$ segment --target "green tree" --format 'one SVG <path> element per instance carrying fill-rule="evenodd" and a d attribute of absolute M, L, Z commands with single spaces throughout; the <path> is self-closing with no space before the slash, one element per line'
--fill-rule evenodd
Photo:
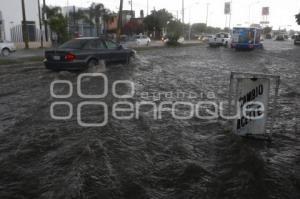
<path fill-rule="evenodd" d="M 296 21 L 299 26 L 300 24 L 300 13 L 296 15 L 295 14 Z"/>
<path fill-rule="evenodd" d="M 58 43 L 60 43 L 64 42 L 69 39 L 69 37 L 67 29 L 68 23 L 66 18 L 61 14 L 59 14 L 49 19 L 48 23 L 50 27 L 51 31 L 55 32 L 57 35 L 57 39 Z"/>
<path fill-rule="evenodd" d="M 80 9 L 77 10 L 79 11 L 74 12 L 70 12 L 69 17 L 69 23 L 72 23 L 74 27 L 75 31 L 79 32 L 79 21 L 89 22 L 89 18 L 86 12 Z"/>
<path fill-rule="evenodd" d="M 196 23 L 192 25 L 192 31 L 193 33 L 198 34 L 202 33 L 206 31 L 206 24 L 204 23 Z"/>
<path fill-rule="evenodd" d="M 173 21 L 169 21 L 169 23 L 167 25 L 167 36 L 168 40 L 167 45 L 169 45 L 174 46 L 179 45 L 178 40 L 183 33 L 183 24 L 178 20 L 171 20 Z"/>
<path fill-rule="evenodd" d="M 55 7 L 51 8 L 46 6 L 45 9 L 44 7 L 47 17 L 47 23 L 49 26 L 51 30 L 51 35 L 53 35 L 52 32 L 56 33 L 58 43 L 61 43 L 69 39 L 69 37 L 67 29 L 68 23 L 67 18 L 62 15 L 61 12 L 61 8 L 59 7 Z"/>
<path fill-rule="evenodd" d="M 89 15 L 91 23 L 94 21 L 96 25 L 96 30 L 97 36 L 100 36 L 100 19 L 101 17 L 106 18 L 103 16 L 108 15 L 106 14 L 110 11 L 107 9 L 106 9 L 102 3 L 92 3 L 89 10 Z"/>
<path fill-rule="evenodd" d="M 263 28 L 263 34 L 270 34 L 272 30 L 272 27 L 267 27 L 269 26 Z"/>
<path fill-rule="evenodd" d="M 144 20 L 144 24 L 146 29 L 149 31 L 155 31 L 159 32 L 159 36 L 160 36 L 162 31 L 173 18 L 172 14 L 170 13 L 165 9 L 162 9 L 157 11 L 155 10 L 151 11 L 151 14 L 147 16 Z"/>

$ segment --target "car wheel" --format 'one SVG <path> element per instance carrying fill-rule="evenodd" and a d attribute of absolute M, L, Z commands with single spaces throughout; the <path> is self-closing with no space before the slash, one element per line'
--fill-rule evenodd
<path fill-rule="evenodd" d="M 9 56 L 10 54 L 10 53 L 9 49 L 5 48 L 4 48 L 1 53 L 3 56 Z"/>
<path fill-rule="evenodd" d="M 89 68 L 92 67 L 96 66 L 98 64 L 96 60 L 93 59 L 88 62 L 88 66 Z"/>
<path fill-rule="evenodd" d="M 228 48 L 228 42 L 226 40 L 224 47 L 227 48 Z"/>

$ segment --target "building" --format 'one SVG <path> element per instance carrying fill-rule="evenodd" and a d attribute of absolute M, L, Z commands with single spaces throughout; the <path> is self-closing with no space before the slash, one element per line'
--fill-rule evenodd
<path fill-rule="evenodd" d="M 123 10 L 122 13 L 122 25 L 125 26 L 123 25 L 130 21 L 131 18 L 135 18 L 135 11 L 127 10 Z"/>
<path fill-rule="evenodd" d="M 23 21 L 22 12 L 22 0 L 4 0 L 6 1 L 1 0 L 0 11 L 0 39 L 13 42 L 22 45 L 23 41 L 22 30 L 22 19 Z M 38 0 L 25 0 L 25 6 L 26 16 L 28 31 L 30 46 L 34 43 L 38 43 L 40 40 L 41 32 L 39 28 L 39 19 Z"/>

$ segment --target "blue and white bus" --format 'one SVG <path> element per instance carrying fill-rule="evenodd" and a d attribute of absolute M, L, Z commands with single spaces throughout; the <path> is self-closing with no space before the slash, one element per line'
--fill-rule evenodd
<path fill-rule="evenodd" d="M 260 39 L 261 37 L 261 29 L 257 28 L 252 28 L 238 27 L 234 27 L 233 29 L 232 36 L 232 40 L 231 47 L 237 49 L 250 49 L 263 48 L 263 44 L 262 44 Z"/>

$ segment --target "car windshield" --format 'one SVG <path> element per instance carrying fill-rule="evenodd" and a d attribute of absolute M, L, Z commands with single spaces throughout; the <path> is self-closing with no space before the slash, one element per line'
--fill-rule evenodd
<path fill-rule="evenodd" d="M 58 47 L 60 49 L 81 49 L 87 42 L 87 40 L 74 39 L 74 40 L 69 41 L 65 43 Z"/>

